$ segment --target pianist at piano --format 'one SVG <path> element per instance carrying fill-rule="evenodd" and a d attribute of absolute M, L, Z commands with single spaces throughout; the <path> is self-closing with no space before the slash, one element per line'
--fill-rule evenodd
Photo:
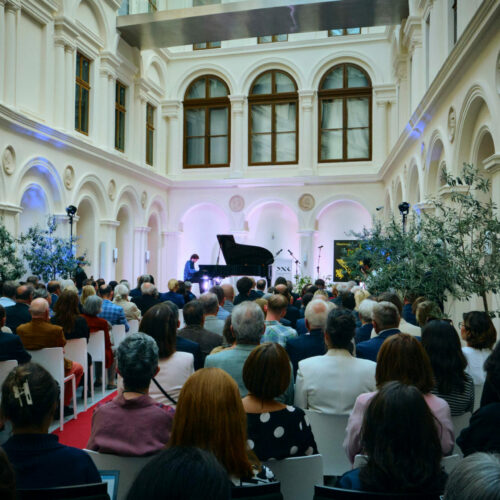
<path fill-rule="evenodd" d="M 196 253 L 191 255 L 190 259 L 185 263 L 183 280 L 186 281 L 192 281 L 192 276 L 196 273 L 197 269 L 196 264 L 199 259 L 198 253 L 197 255 Z"/>

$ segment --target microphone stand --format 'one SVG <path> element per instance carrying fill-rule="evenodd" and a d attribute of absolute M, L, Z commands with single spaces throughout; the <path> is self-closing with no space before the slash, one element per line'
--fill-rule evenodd
<path fill-rule="evenodd" d="M 288 248 L 288 251 L 292 258 L 294 259 L 296 267 L 296 278 L 300 277 L 299 276 L 299 266 L 300 262 Z"/>
<path fill-rule="evenodd" d="M 320 276 L 320 265 L 321 251 L 323 247 L 323 245 L 322 245 L 318 247 L 319 251 L 318 255 L 317 268 L 316 267 L 317 273 L 317 277 L 319 280 Z"/>

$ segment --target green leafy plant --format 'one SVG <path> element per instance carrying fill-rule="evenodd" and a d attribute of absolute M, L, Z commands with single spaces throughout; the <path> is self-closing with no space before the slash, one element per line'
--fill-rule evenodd
<path fill-rule="evenodd" d="M 74 250 L 75 244 L 75 239 L 65 238 L 56 235 L 57 224 L 54 216 L 49 216 L 47 220 L 47 228 L 43 229 L 37 225 L 29 228 L 26 234 L 22 234 L 19 240 L 22 245 L 22 255 L 33 274 L 41 276 L 43 280 L 47 281 L 58 278 L 66 278 L 72 276 L 77 266 L 77 261 Z M 85 259 L 81 264 L 86 265 L 90 264 Z"/>
<path fill-rule="evenodd" d="M 312 279 L 310 276 L 304 275 L 295 275 L 295 285 L 294 289 L 295 293 L 301 294 L 303 288 L 307 285 L 312 283 Z"/>
<path fill-rule="evenodd" d="M 22 261 L 16 256 L 16 241 L 8 231 L 1 220 L 0 223 L 0 280 L 3 281 L 19 279 L 23 274 L 25 270 Z"/>

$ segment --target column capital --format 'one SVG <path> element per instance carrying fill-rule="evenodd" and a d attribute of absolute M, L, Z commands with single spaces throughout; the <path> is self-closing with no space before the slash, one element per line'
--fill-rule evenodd
<path fill-rule="evenodd" d="M 181 102 L 177 100 L 163 100 L 161 103 L 161 113 L 163 117 L 171 119 L 172 118 L 178 118 L 179 113 L 181 108 Z"/>
<path fill-rule="evenodd" d="M 299 90 L 298 93 L 300 105 L 301 105 L 303 109 L 312 109 L 315 95 L 316 95 L 316 91 L 314 90 Z"/>
<path fill-rule="evenodd" d="M 298 235 L 302 237 L 302 236 L 306 237 L 307 236 L 314 236 L 317 232 L 316 230 L 312 229 L 299 229 L 297 232 Z"/>
<path fill-rule="evenodd" d="M 15 215 L 23 212 L 23 207 L 19 205 L 10 204 L 8 203 L 0 203 L 0 211 L 8 214 Z"/>
<path fill-rule="evenodd" d="M 492 175 L 497 173 L 500 172 L 500 154 L 495 154 L 483 160 L 483 165 L 485 170 Z"/>
<path fill-rule="evenodd" d="M 53 214 L 53 216 L 57 224 L 66 223 L 70 224 L 69 223 L 69 218 L 67 214 L 61 214 Z M 81 218 L 77 215 L 76 214 L 73 218 L 74 223 L 77 223 L 80 219 Z"/>
<path fill-rule="evenodd" d="M 99 221 L 99 223 L 100 225 L 106 227 L 116 227 L 120 226 L 120 222 L 116 220 L 107 219 L 103 219 Z"/>
<path fill-rule="evenodd" d="M 3 4 L 4 2 L 6 12 L 14 12 L 14 13 L 21 9 L 21 4 L 19 0 L 4 0 Z"/>
<path fill-rule="evenodd" d="M 147 226 L 137 226 L 134 228 L 134 232 L 137 233 L 149 233 L 151 230 L 151 228 Z"/>
<path fill-rule="evenodd" d="M 233 113 L 243 113 L 244 108 L 246 101 L 246 96 L 242 95 L 231 95 L 230 94 L 229 99 L 231 103 L 231 108 Z"/>

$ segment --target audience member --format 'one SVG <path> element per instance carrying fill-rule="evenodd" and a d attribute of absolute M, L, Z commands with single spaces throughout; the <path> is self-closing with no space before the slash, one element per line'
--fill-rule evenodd
<path fill-rule="evenodd" d="M 52 324 L 61 326 L 63 328 L 64 336 L 66 340 L 82 338 L 89 339 L 89 328 L 85 319 L 80 315 L 78 307 L 79 303 L 79 299 L 77 293 L 66 289 L 60 295 L 54 307 L 54 315 L 50 320 Z"/>
<path fill-rule="evenodd" d="M 2 387 L 1 409 L 3 417 L 12 423 L 13 436 L 2 446 L 15 471 L 17 488 L 24 489 L 49 488 L 85 484 L 100 483 L 102 479 L 88 454 L 81 450 L 60 444 L 57 435 L 47 433 L 54 416 L 59 398 L 59 389 L 57 383 L 45 369 L 33 362 L 17 367 L 10 372 Z"/>
<path fill-rule="evenodd" d="M 131 300 L 132 303 L 136 304 L 143 317 L 147 311 L 152 307 L 160 303 L 159 296 L 157 289 L 155 285 L 149 282 L 144 282 L 141 286 L 141 296 L 134 296 Z"/>
<path fill-rule="evenodd" d="M 52 300 L 51 296 L 43 285 L 39 286 L 33 290 L 32 299 L 33 300 L 37 298 L 42 298 L 47 301 L 47 302 L 49 306 L 49 314 L 51 317 L 52 313 Z M 78 293 L 76 291 L 76 289 L 74 293 Z"/>
<path fill-rule="evenodd" d="M 183 384 L 194 371 L 194 356 L 190 353 L 176 351 L 176 330 L 177 326 L 173 312 L 168 306 L 161 304 L 148 310 L 138 327 L 140 331 L 150 336 L 156 341 L 159 351 L 159 372 L 153 379 L 154 384 L 150 388 L 149 396 L 158 402 L 173 406 L 176 405 Z"/>
<path fill-rule="evenodd" d="M 93 296 L 91 295 L 96 295 L 96 290 L 94 289 L 96 288 L 91 285 L 84 285 L 81 291 L 80 300 L 80 306 L 84 305 L 88 297 Z"/>
<path fill-rule="evenodd" d="M 245 301 L 252 301 L 259 297 L 250 295 L 253 287 L 253 282 L 251 278 L 247 277 L 242 277 L 237 281 L 236 286 L 238 291 L 238 295 L 234 298 L 233 305 L 235 306 Z"/>
<path fill-rule="evenodd" d="M 271 482 L 275 480 L 271 471 L 260 463 L 255 454 L 247 449 L 246 418 L 237 384 L 226 372 L 217 368 L 205 368 L 193 374 L 182 387 L 169 446 L 194 446 L 212 452 L 226 470 L 235 486 L 244 486 Z M 223 352 L 213 356 L 223 356 Z"/>
<path fill-rule="evenodd" d="M 356 327 L 355 336 L 355 343 L 357 344 L 366 341 L 370 339 L 373 328 L 373 308 L 376 303 L 374 300 L 368 299 L 364 299 L 361 303 L 358 309 L 358 315 L 361 322 L 361 326 Z"/>
<path fill-rule="evenodd" d="M 52 280 L 48 282 L 47 286 L 47 290 L 51 296 L 51 303 L 53 309 L 61 293 L 61 289 L 59 281 L 55 280 Z"/>
<path fill-rule="evenodd" d="M 117 287 L 118 283 L 116 280 L 111 280 L 110 282 L 109 280 L 109 285 L 112 289 L 114 292 L 116 285 Z"/>
<path fill-rule="evenodd" d="M 288 285 L 284 285 L 280 284 L 275 287 L 275 294 L 279 294 L 284 296 L 287 300 L 287 309 L 285 314 L 283 318 L 289 321 L 291 327 L 295 329 L 296 323 L 300 317 L 300 313 L 298 309 L 292 305 L 294 300 L 287 286 Z"/>
<path fill-rule="evenodd" d="M 29 307 L 29 311 L 32 317 L 31 321 L 18 327 L 17 332 L 26 350 L 37 350 L 52 347 L 64 347 L 66 340 L 61 326 L 54 325 L 49 322 L 49 305 L 45 299 L 39 298 L 32 301 Z M 65 358 L 64 362 L 65 376 L 74 374 L 77 387 L 83 375 L 83 365 Z M 71 384 L 67 383 L 64 388 L 65 396 L 64 395 L 65 414 L 69 414 L 73 412 L 68 406 L 71 402 L 73 393 Z"/>
<path fill-rule="evenodd" d="M 400 315 L 398 309 L 392 302 L 382 301 L 374 305 L 372 310 L 373 324 L 377 336 L 369 340 L 357 344 L 356 349 L 356 357 L 376 361 L 378 352 L 385 340 L 391 336 L 401 333 L 399 329 Z"/>
<path fill-rule="evenodd" d="M 165 293 L 161 293 L 159 297 L 159 301 L 163 302 L 168 300 L 176 304 L 179 309 L 183 308 L 185 303 L 183 295 L 178 293 L 179 288 L 179 284 L 178 280 L 173 278 L 169 280 L 167 285 L 169 291 Z"/>
<path fill-rule="evenodd" d="M 233 331 L 231 327 L 232 325 L 232 319 L 230 314 L 226 319 L 224 324 L 223 335 L 224 340 L 222 345 L 214 348 L 209 354 L 215 354 L 224 350 L 234 348 L 236 345 L 236 338 Z"/>
<path fill-rule="evenodd" d="M 289 304 L 287 299 L 284 295 L 279 294 L 275 295 L 272 295 L 267 302 L 265 324 L 266 328 L 261 340 L 262 343 L 267 342 L 276 342 L 285 347 L 288 339 L 291 339 L 297 337 L 297 332 L 292 328 L 281 324 L 280 321 L 286 314 L 288 305 Z"/>
<path fill-rule="evenodd" d="M 384 292 L 377 297 L 377 301 L 380 302 L 385 301 L 390 302 L 396 306 L 398 310 L 400 316 L 400 320 L 399 327 L 400 332 L 409 334 L 416 337 L 421 337 L 421 328 L 412 324 L 407 322 L 402 316 L 403 312 L 403 302 L 398 294 L 394 292 Z M 372 331 L 372 338 L 376 335 L 375 331 Z"/>
<path fill-rule="evenodd" d="M 2 297 L 0 297 L 0 304 L 5 308 L 16 305 L 15 297 L 16 295 L 16 289 L 18 288 L 18 284 L 14 281 L 5 281 L 2 286 Z"/>
<path fill-rule="evenodd" d="M 184 306 L 183 312 L 184 320 L 186 326 L 178 331 L 179 336 L 198 343 L 203 355 L 203 359 L 212 352 L 214 348 L 221 345 L 223 340 L 222 336 L 204 328 L 204 322 L 205 320 L 203 304 L 198 300 L 193 300 Z"/>
<path fill-rule="evenodd" d="M 87 279 L 87 276 L 83 268 L 85 261 L 85 256 L 81 256 L 77 257 L 77 266 L 74 273 L 73 278 L 74 276 L 76 286 L 78 290 L 81 290 L 83 286 L 83 282 Z M 62 287 L 62 290 L 64 290 L 64 287 Z"/>
<path fill-rule="evenodd" d="M 127 322 L 133 320 L 141 321 L 141 312 L 135 303 L 129 301 L 128 297 L 129 291 L 128 287 L 122 284 L 117 284 L 112 292 L 114 292 L 113 303 L 122 308 L 124 312 Z"/>
<path fill-rule="evenodd" d="M 112 325 L 118 325 L 120 324 L 125 325 L 125 331 L 128 332 L 129 330 L 129 326 L 125 316 L 123 308 L 115 304 L 111 301 L 113 297 L 113 291 L 109 285 L 102 284 L 99 288 L 99 296 L 103 299 L 101 311 L 98 316 L 106 320 Z"/>
<path fill-rule="evenodd" d="M 190 340 L 181 337 L 176 335 L 176 351 L 191 353 L 194 358 L 194 369 L 197 370 L 203 367 L 204 362 L 204 358 L 200 348 L 199 344 Z M 161 304 L 170 308 L 174 319 L 174 323 L 176 326 L 176 332 L 180 325 L 179 316 L 179 309 L 176 304 L 170 301 L 166 301 Z"/>
<path fill-rule="evenodd" d="M 16 500 L 16 494 L 15 473 L 11 465 L 5 452 L 0 447 L 0 497 L 4 500 Z"/>
<path fill-rule="evenodd" d="M 86 322 L 89 328 L 90 335 L 101 330 L 104 332 L 105 344 L 105 366 L 108 370 L 108 377 L 110 381 L 109 388 L 114 390 L 115 386 L 111 381 L 114 381 L 114 357 L 110 339 L 109 324 L 105 319 L 98 317 L 102 306 L 102 299 L 96 295 L 89 295 L 83 306 L 83 310 L 82 315 Z M 105 382 L 100 380 L 100 370 L 96 370 L 97 378 L 95 385 L 98 386 Z"/>
<path fill-rule="evenodd" d="M 216 286 L 211 287 L 209 291 L 210 293 L 214 293 L 217 297 L 219 305 L 218 311 L 217 314 L 217 318 L 222 320 L 223 322 L 230 314 L 228 310 L 224 309 L 225 295 L 224 291 L 221 286 L 216 285 Z"/>
<path fill-rule="evenodd" d="M 434 385 L 432 370 L 429 358 L 421 344 L 416 338 L 408 334 L 393 335 L 385 340 L 378 355 L 375 375 L 377 387 L 380 390 L 384 383 L 391 381 L 398 381 L 407 385 L 414 385 L 421 391 L 428 406 L 435 417 L 443 455 L 451 454 L 454 444 L 454 434 L 449 405 L 444 400 L 430 393 Z M 357 398 L 352 412 L 349 418 L 344 446 L 348 457 L 352 464 L 355 455 L 361 451 L 360 429 L 367 408 L 376 392 L 363 393 Z"/>
<path fill-rule="evenodd" d="M 224 309 L 231 313 L 234 306 L 234 289 L 232 285 L 230 284 L 223 284 L 221 286 L 224 292 L 225 298 L 224 305 Z"/>
<path fill-rule="evenodd" d="M 466 372 L 467 362 L 462 351 L 458 335 L 455 329 L 449 322 L 441 320 L 430 320 L 422 329 L 422 344 L 429 356 L 434 375 L 435 385 L 431 392 L 446 401 L 450 407 L 451 415 L 458 416 L 468 412 L 472 412 L 474 408 L 474 383 L 471 376 Z"/>
<path fill-rule="evenodd" d="M 185 288 L 185 292 L 184 297 L 185 303 L 190 302 L 188 301 L 195 300 L 196 298 L 196 296 L 192 293 L 191 288 L 192 290 L 192 283 L 189 281 L 185 281 L 184 284 Z"/>
<path fill-rule="evenodd" d="M 224 325 L 224 320 L 218 318 L 217 315 L 219 308 L 219 302 L 216 294 L 208 292 L 201 295 L 199 300 L 203 307 L 204 315 L 204 328 L 207 330 L 219 335 L 221 338 Z"/>
<path fill-rule="evenodd" d="M 355 291 L 354 295 L 355 299 L 355 310 L 358 311 L 360 306 L 363 301 L 371 297 L 371 295 L 369 291 L 365 289 L 359 288 L 359 289 Z"/>
<path fill-rule="evenodd" d="M 324 336 L 329 312 L 335 307 L 332 303 L 319 299 L 315 299 L 308 303 L 305 314 L 305 320 L 307 329 L 309 333 L 306 335 L 302 335 L 296 338 L 288 338 L 286 345 L 286 349 L 291 360 L 294 372 L 294 377 L 296 377 L 299 362 L 304 359 L 325 354 L 326 350 L 325 338 Z"/>
<path fill-rule="evenodd" d="M 257 288 L 256 293 L 259 297 L 263 297 L 264 296 L 267 284 L 266 280 L 264 279 L 259 279 L 258 281 L 257 279 L 256 288 Z"/>
<path fill-rule="evenodd" d="M 18 364 L 30 362 L 31 356 L 25 349 L 19 336 L 15 335 L 0 330 L 0 361 L 13 360 L 17 360 Z M 0 305 L 0 325 L 2 328 L 5 324 L 5 308 Z"/>
<path fill-rule="evenodd" d="M 406 322 L 416 326 L 418 326 L 417 320 L 415 315 L 412 309 L 414 300 L 415 301 L 416 297 L 414 293 L 407 293 L 404 298 L 404 302 L 402 316 Z"/>
<path fill-rule="evenodd" d="M 315 441 L 310 426 L 306 420 L 304 411 L 292 406 L 288 406 L 275 400 L 279 396 L 284 393 L 290 383 L 291 375 L 289 358 L 284 348 L 277 343 L 269 342 L 256 347 L 249 355 L 243 367 L 243 380 L 248 391 L 247 395 L 242 401 L 247 417 L 248 442 L 250 447 L 260 460 L 265 461 L 271 458 L 279 460 L 287 457 L 309 455 L 318 453 Z"/>
<path fill-rule="evenodd" d="M 420 391 L 416 387 L 395 381 L 386 383 L 372 399 L 366 411 L 361 432 L 362 451 L 367 457 L 367 463 L 361 467 L 348 472 L 341 477 L 338 484 L 341 488 L 384 493 L 418 493 L 439 495 L 443 492 L 446 475 L 441 469 L 442 451 L 434 418 Z"/>
<path fill-rule="evenodd" d="M 495 403 L 500 402 L 500 342 L 496 344 L 496 345 L 491 355 L 487 359 L 484 365 L 484 368 L 486 375 L 484 386 L 480 402 L 481 407 L 485 406 L 490 403 Z M 476 397 L 480 397 L 477 394 Z"/>
<path fill-rule="evenodd" d="M 468 345 L 462 348 L 464 354 L 468 362 L 467 371 L 472 377 L 475 385 L 482 385 L 485 381 L 484 363 L 491 353 L 497 337 L 495 328 L 488 313 L 479 311 L 472 311 L 463 314 L 463 322 L 461 322 L 461 337 Z"/>
<path fill-rule="evenodd" d="M 500 456 L 486 453 L 476 453 L 461 460 L 451 472 L 445 489 L 444 500 L 500 500 Z"/>
<path fill-rule="evenodd" d="M 355 321 L 350 311 L 343 309 L 333 309 L 328 314 L 324 339 L 329 350 L 325 355 L 313 357 L 300 361 L 297 376 L 295 395 L 295 404 L 300 407 L 330 414 L 346 415 L 352 412 L 357 396 L 365 392 L 374 391 L 376 387 L 375 380 L 376 363 L 370 361 L 353 357 L 351 353 L 355 327 Z M 312 301 L 307 308 L 314 306 Z"/>
<path fill-rule="evenodd" d="M 133 333 L 126 337 L 120 344 L 117 350 L 117 370 L 123 379 L 124 389 L 111 401 L 98 405 L 93 414 L 91 432 L 87 448 L 95 451 L 125 456 L 141 456 L 150 455 L 161 450 L 169 440 L 175 410 L 169 406 L 158 403 L 148 395 L 151 379 L 158 373 L 159 349 L 154 339 L 143 333 Z"/>
<path fill-rule="evenodd" d="M 127 500 L 136 500 L 140 498 L 148 499 L 175 500 L 229 500 L 231 495 L 229 478 L 225 469 L 211 452 L 192 447 L 176 446 L 163 451 L 147 463 L 137 476 L 127 496 Z"/>
<path fill-rule="evenodd" d="M 6 325 L 13 333 L 17 333 L 17 328 L 19 325 L 27 323 L 31 321 L 31 315 L 29 311 L 29 307 L 32 300 L 33 289 L 29 286 L 23 285 L 18 287 L 17 287 L 15 295 L 15 305 L 8 306 L 6 309 Z"/>
<path fill-rule="evenodd" d="M 145 283 L 149 283 L 154 284 L 151 280 L 151 276 L 147 274 L 143 274 L 137 278 L 137 287 L 131 290 L 130 289 L 129 295 L 130 297 L 135 298 L 140 297 L 143 293 L 142 288 L 142 284 Z"/>
<path fill-rule="evenodd" d="M 443 318 L 443 314 L 441 310 L 438 305 L 434 302 L 427 300 L 420 302 L 417 306 L 415 315 L 416 315 L 418 325 L 422 328 L 429 321 Z"/>

